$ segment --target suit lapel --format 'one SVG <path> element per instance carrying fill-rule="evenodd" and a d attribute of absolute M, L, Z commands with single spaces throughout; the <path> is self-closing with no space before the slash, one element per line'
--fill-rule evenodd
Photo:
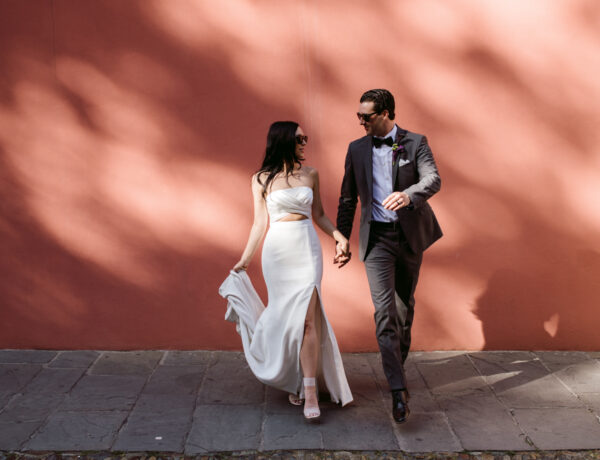
<path fill-rule="evenodd" d="M 396 190 L 398 177 L 399 162 L 398 160 L 403 155 L 399 155 L 397 159 L 393 165 L 392 173 L 393 183 L 393 190 Z M 404 130 L 397 125 L 396 126 L 397 129 L 395 142 L 399 145 L 403 145 L 403 139 L 408 131 Z M 406 149 L 406 146 L 403 147 Z"/>

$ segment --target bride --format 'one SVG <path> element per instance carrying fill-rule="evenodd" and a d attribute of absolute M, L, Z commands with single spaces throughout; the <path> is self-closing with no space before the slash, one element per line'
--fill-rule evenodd
<path fill-rule="evenodd" d="M 316 378 L 324 383 L 333 401 L 346 405 L 352 400 L 336 339 L 321 302 L 322 254 L 320 243 L 311 219 L 328 235 L 336 240 L 336 258 L 347 252 L 348 240 L 338 231 L 324 212 L 319 193 L 319 177 L 316 169 L 302 165 L 304 150 L 308 140 L 301 127 L 296 122 L 274 122 L 268 132 L 265 158 L 261 168 L 252 178 L 252 190 L 254 206 L 254 220 L 246 246 L 230 277 L 246 270 L 265 233 L 269 220 L 269 229 L 265 238 L 262 253 L 262 267 L 268 293 L 268 306 L 260 313 L 248 340 L 244 341 L 245 355 L 252 372 L 264 383 L 288 392 L 290 404 L 301 405 L 304 398 L 304 417 L 310 421 L 320 418 Z"/>

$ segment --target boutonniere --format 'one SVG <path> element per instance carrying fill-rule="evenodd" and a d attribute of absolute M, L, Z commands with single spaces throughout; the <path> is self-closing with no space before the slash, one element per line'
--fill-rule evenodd
<path fill-rule="evenodd" d="M 404 146 L 395 142 L 392 146 L 393 161 L 392 164 L 395 165 L 398 157 L 404 150 Z"/>

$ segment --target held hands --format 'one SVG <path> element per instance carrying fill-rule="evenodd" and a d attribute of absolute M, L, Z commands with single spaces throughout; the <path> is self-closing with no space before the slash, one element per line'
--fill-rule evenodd
<path fill-rule="evenodd" d="M 349 262 L 351 257 L 351 253 L 349 249 L 349 241 L 344 238 L 340 238 L 336 244 L 336 254 L 334 258 L 334 264 L 339 264 L 338 268 L 342 268 L 344 266 Z"/>
<path fill-rule="evenodd" d="M 402 208 L 408 206 L 410 203 L 410 197 L 404 192 L 394 192 L 383 200 L 382 204 L 385 209 L 393 211 L 397 211 Z"/>

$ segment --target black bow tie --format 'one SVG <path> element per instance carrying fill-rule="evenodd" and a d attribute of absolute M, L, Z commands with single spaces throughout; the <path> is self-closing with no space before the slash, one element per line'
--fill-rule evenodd
<path fill-rule="evenodd" d="M 384 139 L 373 137 L 373 143 L 376 148 L 378 148 L 385 144 L 391 147 L 392 146 L 394 142 L 392 137 L 387 137 Z"/>

